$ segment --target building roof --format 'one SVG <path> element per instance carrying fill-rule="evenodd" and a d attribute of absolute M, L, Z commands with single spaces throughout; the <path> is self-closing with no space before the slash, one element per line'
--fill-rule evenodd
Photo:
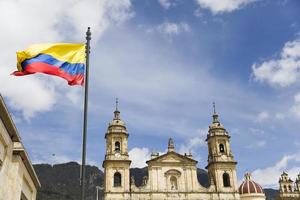
<path fill-rule="evenodd" d="M 13 142 L 19 142 L 21 141 L 21 137 L 19 135 L 14 123 L 13 122 L 6 105 L 5 104 L 4 100 L 1 94 L 0 95 L 0 116 L 3 121 L 7 131 L 11 138 Z"/>
<path fill-rule="evenodd" d="M 187 155 L 182 155 L 178 153 L 175 151 L 175 147 L 174 142 L 172 138 L 169 138 L 168 143 L 168 150 L 166 154 L 160 155 L 156 154 L 155 157 L 145 162 L 148 164 L 155 162 L 177 162 L 178 164 L 178 161 L 187 163 L 191 163 L 195 165 L 197 164 L 197 161 L 191 158 L 192 156 L 191 154 Z"/>
<path fill-rule="evenodd" d="M 171 162 L 169 161 L 173 162 L 170 160 L 167 159 L 171 157 L 173 161 L 174 159 L 175 162 L 180 161 L 178 160 L 184 161 L 188 163 L 191 163 L 195 165 L 198 163 L 197 161 L 191 158 L 190 158 L 187 156 L 182 155 L 174 151 L 170 151 L 172 152 L 167 152 L 167 153 L 156 157 L 145 162 L 148 164 L 150 163 L 164 161 L 165 158 L 167 160 L 165 161 Z M 176 159 L 177 161 L 175 161 Z"/>
<path fill-rule="evenodd" d="M 261 186 L 257 183 L 252 180 L 251 179 L 251 175 L 250 173 L 246 173 L 245 175 L 245 179 L 242 183 L 239 188 L 239 192 L 241 195 L 246 194 L 264 194 L 264 192 Z"/>
<path fill-rule="evenodd" d="M 7 107 L 1 94 L 0 95 L 0 117 L 3 122 L 3 123 L 6 128 L 9 135 L 11 139 L 14 143 L 13 152 L 14 155 L 20 155 L 22 159 L 26 168 L 34 183 L 38 189 L 41 185 L 33 167 L 33 166 L 25 149 L 22 143 L 21 138 L 15 125 L 9 112 Z"/>

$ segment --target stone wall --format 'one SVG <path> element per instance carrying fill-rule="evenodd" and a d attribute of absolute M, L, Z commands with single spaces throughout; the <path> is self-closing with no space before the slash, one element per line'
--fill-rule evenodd
<path fill-rule="evenodd" d="M 0 151 L 1 149 L 0 158 L 0 200 L 20 200 L 22 194 L 24 199 L 25 196 L 27 200 L 35 200 L 37 191 L 32 179 L 28 172 L 26 167 L 23 162 L 23 160 L 20 155 L 14 153 L 14 146 L 18 143 L 18 146 L 22 145 L 21 143 L 12 141 L 10 137 L 2 120 L 0 120 Z"/>

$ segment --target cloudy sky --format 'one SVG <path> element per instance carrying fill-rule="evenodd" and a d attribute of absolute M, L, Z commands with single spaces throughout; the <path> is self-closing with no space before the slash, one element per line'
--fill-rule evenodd
<path fill-rule="evenodd" d="M 81 159 L 81 147 L 83 104 L 83 88 L 79 86 L 69 87 L 64 79 L 37 74 L 24 77 L 15 77 L 8 75 L 16 69 L 16 51 L 24 49 L 30 44 L 48 42 L 84 42 L 86 27 L 92 26 L 92 43 L 90 75 L 89 116 L 87 163 L 101 167 L 104 155 L 105 145 L 104 136 L 108 122 L 112 120 L 116 96 L 120 99 L 121 118 L 126 122 L 130 134 L 129 147 L 133 167 L 143 167 L 152 151 L 165 152 L 169 136 L 174 138 L 176 149 L 181 153 L 191 151 L 200 168 L 206 167 L 207 151 L 205 138 L 208 127 L 211 122 L 212 102 L 216 102 L 217 111 L 222 122 L 232 137 L 231 142 L 233 152 L 238 164 L 238 175 L 240 181 L 246 171 L 252 172 L 255 180 L 266 187 L 277 187 L 278 178 L 284 169 L 295 179 L 300 170 L 300 34 L 300 2 L 296 0 L 118 0 L 88 0 L 84 1 L 70 0 L 61 1 L 57 0 L 41 1 L 35 0 L 0 0 L 0 55 L 0 91 L 11 112 L 24 143 L 34 163 L 59 163 Z"/>

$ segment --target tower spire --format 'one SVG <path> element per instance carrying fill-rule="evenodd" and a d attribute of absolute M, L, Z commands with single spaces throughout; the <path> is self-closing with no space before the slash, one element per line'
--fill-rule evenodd
<path fill-rule="evenodd" d="M 116 98 L 116 111 L 118 111 L 118 108 L 119 100 L 120 99 Z"/>
<path fill-rule="evenodd" d="M 114 119 L 119 120 L 120 118 L 120 111 L 118 109 L 119 104 L 119 100 L 120 99 L 116 98 L 116 107 L 114 113 Z"/>
<path fill-rule="evenodd" d="M 169 138 L 168 145 L 168 152 L 170 152 L 174 151 L 174 147 L 175 149 L 174 144 L 174 143 L 172 138 Z"/>
<path fill-rule="evenodd" d="M 213 112 L 214 116 L 216 113 L 216 109 L 215 102 L 213 102 Z"/>
<path fill-rule="evenodd" d="M 219 123 L 218 116 L 218 114 L 216 112 L 216 105 L 214 101 L 213 104 L 213 117 L 212 115 L 213 119 L 213 123 Z"/>

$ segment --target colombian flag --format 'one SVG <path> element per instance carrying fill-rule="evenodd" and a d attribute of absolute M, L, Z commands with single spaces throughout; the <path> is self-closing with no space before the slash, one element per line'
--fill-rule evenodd
<path fill-rule="evenodd" d="M 18 76 L 33 74 L 38 72 L 61 77 L 67 80 L 69 85 L 83 85 L 84 81 L 85 61 L 85 45 L 83 44 L 56 43 L 51 43 L 49 44 L 39 44 L 33 45 L 23 51 L 17 52 L 17 65 L 18 71 L 13 72 L 13 75 Z"/>

